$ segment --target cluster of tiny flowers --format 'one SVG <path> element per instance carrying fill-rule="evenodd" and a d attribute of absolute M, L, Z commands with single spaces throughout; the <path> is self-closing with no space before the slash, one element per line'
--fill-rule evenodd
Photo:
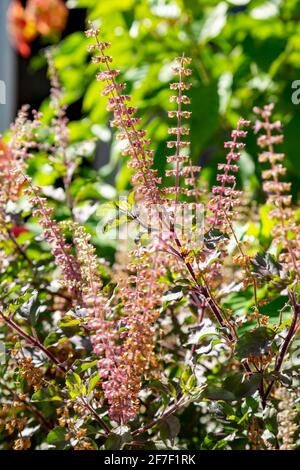
<path fill-rule="evenodd" d="M 10 436 L 16 433 L 18 437 L 15 441 L 14 439 L 13 448 L 15 450 L 26 450 L 30 448 L 31 444 L 30 439 L 22 436 L 22 433 L 26 427 L 28 422 L 28 417 L 22 416 L 21 412 L 24 410 L 24 403 L 23 403 L 15 398 L 13 402 L 9 403 L 5 403 L 5 399 L 3 396 L 2 403 L 0 409 L 0 428 L 2 428 L 8 436 Z"/>
<path fill-rule="evenodd" d="M 209 209 L 213 216 L 206 221 L 214 227 L 226 231 L 228 225 L 228 221 L 232 218 L 235 207 L 240 203 L 239 199 L 241 195 L 241 192 L 235 189 L 236 183 L 236 174 L 239 168 L 237 164 L 241 155 L 240 151 L 245 147 L 245 144 L 238 140 L 243 139 L 247 136 L 247 131 L 243 130 L 243 127 L 249 126 L 250 122 L 242 118 L 240 118 L 237 124 L 237 128 L 231 132 L 231 140 L 224 143 L 224 147 L 229 150 L 226 156 L 226 163 L 218 163 L 218 169 L 220 172 L 217 176 L 218 185 L 213 186 L 212 191 L 213 196 L 209 202 Z"/>
<path fill-rule="evenodd" d="M 70 221 L 72 222 L 65 222 L 61 223 L 61 227 L 70 229 L 72 232 L 73 240 L 76 250 L 76 258 L 80 267 L 81 279 L 81 290 L 84 295 L 96 295 L 102 286 L 101 280 L 99 274 L 99 268 L 98 259 L 96 255 L 95 248 L 92 244 L 90 234 L 86 232 L 85 228 L 76 222 Z"/>
<path fill-rule="evenodd" d="M 60 162 L 64 167 L 64 174 L 63 179 L 67 202 L 72 211 L 73 205 L 73 200 L 69 188 L 72 180 L 72 176 L 76 165 L 76 159 L 68 157 L 67 150 L 69 143 L 69 131 L 68 126 L 69 120 L 67 116 L 67 106 L 63 102 L 64 94 L 59 79 L 52 54 L 49 50 L 46 54 L 48 65 L 48 72 L 51 86 L 50 93 L 50 106 L 52 109 L 54 114 L 51 123 L 51 128 L 54 138 L 54 145 L 50 148 L 51 158 L 54 158 Z"/>
<path fill-rule="evenodd" d="M 29 106 L 23 106 L 19 112 L 14 123 L 10 127 L 11 137 L 8 144 L 9 152 L 9 163 L 10 169 L 14 172 L 19 172 L 24 170 L 28 159 L 31 155 L 32 150 L 38 147 L 38 143 L 36 141 L 35 131 L 41 126 L 40 118 L 41 120 L 41 114 L 33 109 L 32 114 L 33 119 L 29 119 Z M 19 186 L 15 184 L 16 178 L 11 177 L 11 181 L 10 192 L 10 199 L 19 197 Z"/>
<path fill-rule="evenodd" d="M 256 107 L 253 111 L 260 117 L 256 121 L 254 129 L 256 133 L 260 133 L 257 140 L 258 146 L 263 150 L 259 155 L 259 162 L 263 164 L 267 163 L 270 167 L 262 172 L 263 184 L 263 189 L 267 196 L 267 203 L 273 207 L 269 214 L 271 219 L 276 221 L 272 232 L 275 243 L 280 244 L 283 249 L 279 258 L 287 270 L 291 270 L 300 275 L 300 252 L 299 248 L 300 238 L 300 232 L 299 227 L 295 221 L 294 212 L 291 206 L 292 198 L 291 193 L 291 183 L 285 182 L 280 179 L 286 175 L 286 169 L 282 163 L 285 157 L 284 153 L 277 153 L 273 146 L 283 143 L 283 136 L 281 132 L 282 127 L 280 121 L 272 122 L 273 103 L 265 106 L 261 109 Z"/>
<path fill-rule="evenodd" d="M 295 421 L 297 418 L 298 413 L 295 407 L 295 401 L 297 398 L 297 394 L 283 387 L 279 387 L 276 391 L 275 397 L 279 400 L 279 411 L 277 415 L 278 429 L 277 438 L 281 441 L 280 450 L 295 450 L 297 438 L 296 434 L 299 429 L 299 425 Z"/>
<path fill-rule="evenodd" d="M 24 194 L 28 196 L 30 202 L 35 208 L 33 211 L 33 216 L 37 218 L 39 223 L 43 229 L 43 235 L 45 239 L 51 247 L 51 252 L 55 259 L 62 273 L 62 282 L 65 287 L 67 287 L 74 296 L 77 301 L 81 300 L 81 287 L 82 281 L 80 271 L 80 266 L 74 255 L 72 253 L 72 247 L 66 243 L 62 229 L 52 217 L 53 213 L 53 209 L 47 206 L 46 199 L 40 195 L 41 190 L 39 187 L 33 186 L 31 179 L 27 176 L 21 175 L 19 181 L 27 183 L 27 187 L 24 191 Z"/>
<path fill-rule="evenodd" d="M 101 94 L 108 97 L 108 103 L 107 110 L 113 113 L 113 118 L 110 122 L 111 127 L 117 127 L 119 131 L 116 136 L 117 139 L 126 142 L 122 154 L 129 157 L 128 165 L 134 169 L 133 184 L 137 185 L 137 191 L 143 198 L 145 204 L 159 203 L 160 199 L 160 193 L 157 185 L 162 181 L 157 175 L 157 171 L 151 168 L 154 156 L 153 151 L 149 149 L 150 141 L 146 135 L 146 131 L 137 128 L 140 123 L 140 118 L 135 116 L 137 111 L 135 107 L 129 106 L 131 98 L 128 94 L 123 93 L 126 87 L 126 83 L 118 83 L 117 78 L 121 72 L 111 68 L 112 56 L 106 55 L 106 51 L 111 44 L 99 41 L 99 30 L 92 28 L 85 32 L 88 38 L 94 38 L 95 43 L 89 45 L 88 50 L 92 55 L 92 62 L 96 64 L 100 64 L 104 67 L 96 76 L 97 80 L 103 82 L 105 86 Z"/>
<path fill-rule="evenodd" d="M 103 383 L 104 391 L 106 386 L 106 381 L 111 371 L 115 365 L 115 357 L 120 354 L 120 349 L 117 343 L 119 336 L 113 320 L 108 318 L 110 314 L 110 307 L 109 302 L 102 292 L 103 284 L 99 272 L 99 265 L 97 256 L 94 247 L 91 243 L 91 237 L 82 226 L 74 222 L 65 224 L 72 230 L 74 244 L 76 249 L 76 257 L 80 267 L 81 276 L 82 282 L 81 286 L 82 292 L 82 305 L 87 309 L 87 321 L 88 327 L 91 332 L 91 340 L 94 352 L 99 357 L 98 366 Z"/>
<path fill-rule="evenodd" d="M 178 94 L 170 96 L 170 103 L 176 103 L 176 110 L 169 111 L 168 115 L 170 119 L 176 118 L 176 126 L 168 129 L 169 134 L 175 136 L 174 140 L 169 140 L 166 145 L 170 149 L 175 149 L 175 153 L 167 156 L 167 162 L 173 167 L 166 170 L 166 177 L 175 177 L 175 186 L 166 187 L 161 190 L 164 195 L 174 195 L 174 199 L 177 204 L 180 193 L 190 197 L 195 197 L 199 196 L 199 189 L 196 188 L 196 176 L 200 171 L 200 166 L 192 165 L 190 156 L 188 154 L 190 142 L 184 139 L 190 135 L 190 128 L 184 124 L 184 120 L 190 118 L 192 113 L 183 107 L 191 103 L 191 99 L 184 93 L 191 88 L 191 84 L 185 79 L 191 75 L 192 71 L 188 66 L 191 62 L 191 59 L 183 56 L 175 59 L 176 64 L 172 71 L 178 76 L 178 82 L 170 83 L 170 89 Z M 185 185 L 184 188 L 180 180 L 183 177 Z M 164 201 L 170 203 L 170 198 Z"/>
<path fill-rule="evenodd" d="M 48 63 L 48 72 L 50 80 L 51 89 L 50 90 L 50 105 L 54 113 L 54 116 L 52 120 L 52 126 L 55 136 L 55 143 L 58 147 L 63 152 L 67 146 L 69 142 L 69 132 L 67 127 L 68 121 L 66 114 L 66 105 L 62 104 L 63 98 L 63 92 L 59 80 L 53 57 L 50 51 L 47 51 L 46 55 Z"/>
<path fill-rule="evenodd" d="M 32 362 L 32 358 L 28 356 L 27 357 L 18 359 L 17 360 L 18 365 L 20 370 L 20 374 L 26 381 L 29 385 L 33 386 L 34 390 L 36 391 L 40 389 L 42 385 L 44 373 L 42 368 L 38 367 L 35 367 L 33 363 Z"/>
<path fill-rule="evenodd" d="M 9 200 L 17 200 L 20 194 L 21 187 L 15 173 L 21 172 L 25 169 L 27 160 L 31 155 L 31 151 L 38 145 L 35 141 L 35 133 L 40 124 L 40 113 L 32 111 L 33 120 L 29 118 L 29 106 L 23 106 L 19 112 L 14 123 L 10 127 L 11 137 L 7 145 L 1 143 L 0 152 L 0 225 L 2 226 L 6 220 L 6 205 Z"/>
<path fill-rule="evenodd" d="M 57 419 L 59 426 L 65 428 L 66 431 L 64 436 L 64 440 L 72 446 L 74 450 L 92 450 L 93 448 L 90 440 L 87 435 L 88 431 L 85 425 L 86 412 L 86 408 L 80 404 L 71 400 L 66 402 L 64 407 L 60 407 L 56 409 L 58 419 Z M 74 421 L 73 413 L 80 417 L 80 426 L 78 426 L 78 420 Z"/>
<path fill-rule="evenodd" d="M 120 335 L 122 342 L 119 352 L 114 356 L 115 364 L 110 370 L 103 388 L 110 407 L 109 413 L 112 420 L 121 423 L 125 423 L 134 418 L 139 409 L 139 402 L 138 395 L 140 391 L 142 378 L 149 372 L 155 363 L 154 349 L 155 325 L 160 313 L 161 296 L 165 288 L 158 280 L 166 271 L 154 250 L 151 254 L 149 248 L 140 247 L 135 254 L 138 263 L 131 266 L 132 273 L 127 280 L 127 285 L 120 290 L 124 303 L 124 317 L 122 321 L 123 331 Z"/>
<path fill-rule="evenodd" d="M 259 425 L 257 418 L 253 416 L 249 424 L 248 429 L 248 438 L 251 446 L 251 450 L 261 450 L 265 448 L 266 444 L 263 438 L 262 437 L 263 432 L 260 426 Z"/>

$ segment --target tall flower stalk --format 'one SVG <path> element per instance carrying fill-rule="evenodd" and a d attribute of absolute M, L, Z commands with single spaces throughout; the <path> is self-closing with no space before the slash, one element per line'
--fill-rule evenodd
<path fill-rule="evenodd" d="M 72 253 L 72 247 L 65 240 L 62 228 L 57 223 L 52 217 L 53 213 L 53 209 L 48 206 L 45 198 L 40 195 L 40 188 L 33 185 L 31 179 L 23 174 L 19 175 L 19 181 L 28 185 L 24 192 L 28 197 L 30 202 L 34 207 L 33 216 L 37 217 L 39 223 L 43 229 L 43 234 L 45 239 L 51 247 L 51 252 L 60 268 L 62 275 L 62 281 L 64 286 L 68 288 L 73 295 L 75 300 L 81 302 L 82 295 L 81 291 L 82 279 L 80 271 L 80 265 Z"/>
<path fill-rule="evenodd" d="M 119 336 L 111 310 L 109 299 L 103 293 L 103 284 L 99 272 L 99 264 L 94 247 L 91 243 L 91 238 L 84 228 L 77 223 L 73 222 L 69 224 L 65 224 L 72 232 L 77 258 L 80 268 L 82 282 L 81 286 L 82 294 L 82 304 L 87 313 L 86 317 L 86 321 L 88 328 L 91 332 L 91 340 L 94 352 L 98 358 L 98 367 L 102 381 L 102 386 L 109 403 L 111 395 L 106 391 L 109 387 L 109 383 L 111 376 L 111 372 L 116 366 L 116 362 L 120 353 Z"/>
<path fill-rule="evenodd" d="M 138 263 L 128 280 L 127 284 L 122 290 L 121 294 L 124 304 L 122 323 L 124 332 L 121 334 L 122 344 L 114 358 L 114 366 L 107 370 L 106 380 L 103 386 L 105 395 L 110 405 L 110 415 L 111 419 L 120 423 L 126 423 L 134 418 L 140 407 L 139 396 L 143 377 L 152 369 L 156 362 L 154 354 L 155 339 L 155 324 L 160 314 L 161 298 L 166 287 L 158 280 L 165 272 L 162 262 L 153 248 L 152 254 L 150 249 L 141 247 L 138 251 Z"/>
<path fill-rule="evenodd" d="M 31 157 L 31 151 L 38 147 L 35 136 L 37 128 L 40 126 L 40 114 L 34 110 L 32 113 L 33 119 L 30 119 L 29 112 L 29 106 L 23 106 L 18 113 L 16 118 L 10 129 L 10 138 L 7 144 L 2 143 L 0 150 L 0 223 L 3 229 L 8 220 L 7 217 L 7 204 L 9 200 L 16 201 L 20 194 L 22 187 L 16 175 L 21 172 L 25 171 L 28 159 Z"/>
<path fill-rule="evenodd" d="M 212 214 L 212 216 L 208 222 L 210 222 L 212 226 L 221 230 L 228 230 L 228 220 L 231 220 L 234 214 L 234 208 L 240 204 L 240 200 L 241 192 L 235 189 L 237 181 L 236 180 L 236 175 L 239 169 L 238 164 L 241 154 L 241 150 L 245 147 L 245 142 L 239 141 L 247 136 L 247 131 L 243 130 L 244 127 L 248 127 L 250 125 L 250 121 L 240 118 L 237 124 L 237 128 L 231 132 L 231 140 L 224 143 L 225 149 L 230 149 L 226 156 L 226 163 L 218 163 L 218 170 L 217 179 L 218 185 L 213 186 L 212 190 L 213 196 L 209 202 L 209 208 Z"/>
<path fill-rule="evenodd" d="M 269 214 L 271 219 L 275 222 L 272 233 L 276 244 L 282 247 L 279 258 L 287 270 L 293 271 L 300 280 L 300 251 L 299 247 L 300 239 L 300 233 L 299 226 L 295 220 L 295 214 L 291 206 L 292 198 L 291 193 L 291 183 L 282 180 L 287 171 L 283 164 L 285 156 L 284 153 L 275 151 L 275 145 L 282 144 L 283 142 L 282 126 L 280 121 L 272 121 L 272 116 L 274 105 L 270 104 L 261 108 L 254 108 L 255 113 L 259 116 L 255 124 L 255 132 L 260 134 L 257 140 L 257 144 L 263 150 L 259 155 L 259 162 L 265 164 L 269 164 L 270 168 L 262 171 L 263 185 L 263 189 L 267 196 L 267 202 L 272 208 Z"/>
<path fill-rule="evenodd" d="M 46 53 L 46 57 L 48 62 L 48 72 L 51 86 L 50 93 L 50 105 L 54 114 L 51 121 L 51 128 L 54 138 L 54 144 L 51 149 L 51 157 L 62 163 L 64 167 L 64 171 L 63 180 L 67 203 L 73 218 L 74 201 L 71 192 L 70 187 L 74 170 L 76 166 L 76 160 L 70 158 L 67 153 L 67 149 L 70 141 L 68 126 L 69 121 L 67 115 L 67 106 L 63 102 L 64 95 L 55 65 L 52 52 L 48 50 Z"/>
<path fill-rule="evenodd" d="M 127 142 L 127 146 L 123 151 L 123 156 L 129 156 L 128 166 L 135 168 L 135 174 L 132 181 L 137 185 L 137 190 L 142 196 L 145 204 L 155 204 L 159 203 L 161 199 L 159 190 L 157 185 L 162 181 L 157 175 L 157 171 L 151 168 L 153 161 L 153 151 L 148 148 L 150 144 L 150 139 L 146 137 L 146 131 L 137 128 L 140 123 L 140 118 L 135 116 L 137 109 L 128 105 L 131 99 L 129 95 L 123 93 L 126 88 L 126 83 L 118 83 L 116 79 L 120 75 L 120 71 L 111 67 L 112 57 L 106 54 L 106 50 L 109 48 L 110 44 L 99 40 L 99 30 L 93 27 L 86 31 L 86 36 L 95 40 L 95 44 L 90 44 L 88 48 L 89 52 L 93 54 L 92 59 L 92 63 L 103 65 L 103 70 L 97 74 L 97 80 L 105 84 L 102 94 L 108 97 L 108 103 L 107 110 L 113 113 L 114 119 L 110 121 L 110 125 L 119 129 L 117 135 L 117 139 Z"/>
<path fill-rule="evenodd" d="M 176 119 L 176 126 L 169 127 L 168 131 L 169 135 L 174 135 L 174 140 L 167 141 L 167 148 L 175 150 L 175 153 L 167 156 L 167 163 L 174 167 L 166 170 L 166 177 L 175 177 L 174 186 L 162 188 L 162 192 L 167 195 L 173 195 L 175 206 L 178 204 L 180 194 L 194 197 L 198 196 L 199 192 L 195 186 L 195 176 L 201 171 L 200 166 L 192 165 L 190 157 L 188 153 L 189 151 L 190 143 L 187 139 L 191 131 L 184 121 L 188 120 L 191 116 L 192 112 L 183 107 L 190 104 L 192 100 L 185 94 L 191 87 L 191 83 L 186 79 L 192 74 L 192 70 L 188 67 L 191 62 L 190 58 L 183 56 L 175 59 L 176 64 L 173 68 L 174 75 L 178 77 L 178 82 L 174 82 L 170 84 L 170 90 L 178 93 L 170 95 L 170 102 L 177 104 L 177 109 L 168 111 L 168 115 L 170 119 Z M 181 179 L 184 180 L 186 187 L 181 184 Z M 166 202 L 170 202 L 168 199 Z"/>

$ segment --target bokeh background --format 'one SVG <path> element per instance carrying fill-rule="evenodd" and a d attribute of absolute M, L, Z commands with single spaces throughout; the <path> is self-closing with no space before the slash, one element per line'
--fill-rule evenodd
<path fill-rule="evenodd" d="M 7 105 L 1 105 L 1 132 L 5 129 L 20 105 L 27 102 L 47 113 L 49 88 L 44 50 L 50 45 L 55 46 L 55 61 L 65 92 L 65 99 L 69 109 L 71 139 L 74 143 L 87 139 L 98 140 L 93 164 L 101 177 L 121 191 L 129 186 L 130 172 L 123 163 L 119 147 L 109 128 L 105 100 L 100 98 L 100 84 L 94 80 L 95 66 L 90 63 L 86 49 L 87 41 L 83 32 L 89 19 L 100 25 L 104 39 L 112 43 L 111 51 L 115 67 L 119 68 L 151 138 L 155 154 L 155 165 L 162 175 L 165 164 L 165 144 L 167 137 L 169 97 L 168 85 L 172 77 L 170 66 L 173 58 L 184 53 L 193 59 L 192 118 L 191 125 L 192 159 L 203 167 L 202 176 L 209 184 L 214 180 L 216 164 L 224 155 L 223 142 L 240 115 L 251 120 L 253 106 L 274 101 L 276 108 L 275 117 L 284 121 L 285 141 L 283 148 L 287 155 L 287 164 L 295 196 L 300 186 L 299 141 L 300 123 L 300 106 L 292 102 L 293 82 L 300 79 L 300 0 L 93 0 L 10 0 L 1 0 L 1 37 L 0 80 L 7 82 Z M 261 197 L 259 174 L 254 135 L 249 135 L 247 149 L 241 160 L 241 182 L 254 199 Z M 29 28 L 27 16 L 22 17 L 20 6 L 26 11 L 30 2 L 39 4 L 44 16 L 35 18 L 36 25 Z M 19 3 L 19 16 L 13 15 L 10 8 Z M 63 3 L 68 10 L 57 10 Z M 42 27 L 42 19 L 48 28 Z M 50 4 L 54 2 L 54 13 Z"/>

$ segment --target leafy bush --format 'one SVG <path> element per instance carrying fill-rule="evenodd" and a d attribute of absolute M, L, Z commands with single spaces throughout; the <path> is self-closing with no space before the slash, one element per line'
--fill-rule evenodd
<path fill-rule="evenodd" d="M 142 1 L 122 0 L 73 0 L 69 4 L 76 8 L 86 9 L 88 19 L 100 22 L 105 39 L 113 44 L 111 52 L 126 82 L 134 103 L 141 112 L 143 124 L 152 140 L 152 147 L 155 152 L 154 165 L 162 176 L 165 170 L 165 159 L 160 157 L 165 148 L 168 124 L 165 110 L 168 106 L 167 86 L 171 78 L 170 59 L 181 55 L 183 51 L 192 58 L 193 80 L 194 85 L 190 92 L 192 117 L 190 122 L 191 138 L 191 159 L 203 166 L 203 176 L 212 186 L 216 175 L 217 162 L 223 159 L 222 146 L 228 132 L 235 126 L 239 116 L 246 114 L 255 106 L 261 107 L 268 102 L 274 102 L 276 106 L 276 118 L 284 123 L 286 139 L 282 147 L 285 153 L 289 180 L 293 182 L 293 193 L 295 197 L 300 185 L 297 145 L 300 120 L 300 105 L 292 101 L 292 93 L 300 94 L 292 86 L 300 77 L 300 57 L 298 24 L 300 11 L 298 0 L 291 0 L 271 2 L 264 0 L 148 0 Z M 106 143 L 109 135 L 106 126 L 108 116 L 104 104 L 94 99 L 98 89 L 94 79 L 94 67 L 87 64 L 87 54 L 82 33 L 76 32 L 65 38 L 59 46 L 56 63 L 63 84 L 67 91 L 65 100 L 70 104 L 82 107 L 85 120 L 72 123 L 72 138 L 79 135 L 95 136 Z M 255 158 L 256 146 L 255 137 L 251 132 L 247 138 L 247 152 L 241 162 L 239 177 L 243 186 L 253 194 L 255 198 L 260 198 L 260 167 Z M 118 143 L 112 140 L 109 163 L 105 167 L 105 174 L 115 175 L 118 189 L 126 189 L 131 176 L 127 169 L 120 165 L 117 155 Z"/>
<path fill-rule="evenodd" d="M 93 25 L 85 34 L 100 84 L 93 88 L 93 106 L 97 103 L 98 88 L 106 99 L 112 127 L 131 174 L 132 190 L 127 198 L 118 199 L 112 187 L 105 185 L 92 165 L 95 147 L 93 139 L 72 141 L 61 89 L 52 55 L 48 53 L 49 71 L 52 87 L 48 112 L 43 114 L 22 109 L 1 146 L 1 191 L 0 195 L 1 233 L 1 339 L 5 348 L 2 359 L 0 384 L 3 404 L 1 410 L 1 445 L 3 449 L 146 449 L 169 448 L 208 449 L 293 449 L 299 447 L 297 394 L 299 379 L 296 335 L 299 323 L 298 283 L 300 274 L 299 213 L 292 200 L 290 183 L 285 182 L 284 153 L 277 150 L 283 141 L 280 121 L 272 119 L 273 104 L 254 109 L 259 159 L 263 166 L 262 187 L 267 202 L 257 206 L 238 186 L 239 161 L 244 157 L 245 139 L 250 128 L 250 121 L 240 118 L 225 145 L 226 155 L 217 167 L 216 182 L 210 191 L 201 175 L 201 169 L 190 160 L 189 126 L 192 77 L 191 59 L 183 55 L 173 62 L 173 72 L 177 78 L 171 84 L 169 117 L 171 122 L 167 147 L 160 155 L 166 171 L 161 175 L 153 165 L 154 154 L 147 134 L 140 126 L 140 121 L 107 51 L 109 43 L 103 42 Z M 107 260 L 103 258 L 103 245 L 111 247 Z M 121 237 L 114 241 L 113 230 Z M 122 233 L 124 225 L 127 230 L 127 239 Z"/>

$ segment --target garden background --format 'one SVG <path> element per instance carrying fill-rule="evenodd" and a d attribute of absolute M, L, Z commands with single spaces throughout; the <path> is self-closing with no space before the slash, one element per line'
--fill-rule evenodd
<path fill-rule="evenodd" d="M 88 138 L 97 140 L 97 155 L 95 165 L 104 181 L 112 185 L 119 191 L 128 188 L 129 172 L 120 157 L 117 144 L 111 138 L 104 101 L 94 99 L 98 94 L 99 86 L 94 80 L 95 67 L 89 63 L 84 34 L 85 18 L 99 22 L 104 39 L 112 43 L 112 55 L 125 80 L 129 85 L 129 90 L 152 140 L 155 151 L 155 167 L 163 174 L 165 163 L 165 146 L 167 135 L 168 84 L 171 78 L 170 63 L 174 57 L 184 53 L 192 58 L 193 75 L 191 136 L 193 161 L 203 167 L 202 176 L 210 183 L 214 182 L 216 165 L 223 153 L 223 141 L 239 116 L 249 116 L 249 110 L 264 103 L 275 102 L 276 118 L 281 119 L 285 129 L 285 141 L 283 149 L 287 155 L 289 175 L 296 193 L 300 183 L 300 166 L 298 162 L 298 135 L 300 123 L 300 107 L 298 103 L 297 84 L 292 88 L 292 83 L 300 78 L 300 5 L 298 0 L 272 0 L 268 1 L 250 0 L 209 1 L 195 0 L 170 1 L 160 0 L 71 0 L 66 3 L 70 10 L 68 21 L 62 32 L 63 38 L 41 36 L 32 43 L 31 57 L 19 58 L 15 70 L 17 74 L 16 98 L 14 108 L 28 102 L 45 112 L 47 108 L 48 85 L 43 49 L 50 42 L 55 43 L 57 49 L 55 62 L 66 93 L 65 102 L 70 106 L 69 115 L 73 121 L 70 125 L 72 143 Z M 254 145 L 254 136 L 247 141 L 247 152 L 241 161 L 241 176 L 244 187 L 249 190 L 255 199 L 260 198 L 260 185 L 257 176 L 259 170 Z M 294 92 L 296 101 L 291 101 Z"/>

